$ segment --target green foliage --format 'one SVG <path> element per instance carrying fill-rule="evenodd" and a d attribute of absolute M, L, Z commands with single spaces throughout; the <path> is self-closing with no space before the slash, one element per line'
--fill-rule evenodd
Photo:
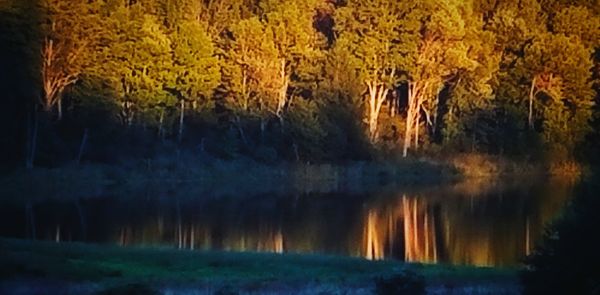
<path fill-rule="evenodd" d="M 14 103 L 26 105 L 37 99 L 52 122 L 54 109 L 64 106 L 68 122 L 57 127 L 45 126 L 41 129 L 65 128 L 53 135 L 80 133 L 82 127 L 96 129 L 93 134 L 108 134 L 118 126 L 124 126 L 123 137 L 155 139 L 157 135 L 164 142 L 175 138 L 175 128 L 185 125 L 186 136 L 177 136 L 182 145 L 195 149 L 210 141 L 216 152 L 228 157 L 240 154 L 254 155 L 259 148 L 285 160 L 337 160 L 349 158 L 373 158 L 376 150 L 397 151 L 403 139 L 407 148 L 438 146 L 442 149 L 471 150 L 519 155 L 572 157 L 591 133 L 597 87 L 598 52 L 600 48 L 600 11 L 595 1 L 547 0 L 390 1 L 378 0 L 321 1 L 281 0 L 196 0 L 84 1 L 49 0 L 40 2 L 7 0 L 0 2 L 2 19 L 3 67 L 17 71 L 21 86 L 5 88 L 28 98 Z"/>
<path fill-rule="evenodd" d="M 516 153 L 536 153 L 546 151 L 555 156 L 569 157 L 582 142 L 589 131 L 589 120 L 591 119 L 594 93 L 591 82 L 592 53 L 597 37 L 597 18 L 591 10 L 575 3 L 535 1 L 480 1 L 477 5 L 485 17 L 484 33 L 495 36 L 494 51 L 500 53 L 499 68 L 493 72 L 492 95 L 483 111 L 484 117 L 491 132 L 518 139 L 510 142 L 539 142 L 528 149 L 517 148 Z M 455 126 L 461 118 L 449 119 L 449 126 Z M 503 144 L 498 148 L 502 151 L 514 149 Z M 447 135 L 460 133 L 452 132 L 456 128 L 446 128 Z M 467 115 L 466 122 L 474 122 Z M 535 138 L 544 138 L 541 142 Z"/>
<path fill-rule="evenodd" d="M 220 68 L 218 59 L 215 54 L 216 50 L 211 39 L 206 30 L 197 21 L 185 21 L 177 26 L 172 38 L 173 67 L 171 71 L 175 77 L 166 84 L 172 84 L 173 88 L 176 89 L 183 98 L 194 102 L 198 102 L 202 105 L 209 105 L 213 102 L 210 98 L 212 97 L 214 91 L 220 82 Z"/>
<path fill-rule="evenodd" d="M 398 82 L 398 76 L 389 74 L 407 62 L 405 55 L 407 48 L 414 46 L 400 28 L 403 24 L 404 20 L 398 17 L 406 12 L 408 4 L 398 1 L 390 1 L 373 0 L 369 1 L 348 1 L 346 6 L 338 9 L 335 16 L 336 22 L 336 31 L 339 36 L 336 42 L 337 51 L 345 49 L 350 53 L 343 56 L 347 59 L 347 63 L 355 71 L 363 82 L 372 81 L 380 81 L 388 88 L 394 87 Z"/>
<path fill-rule="evenodd" d="M 229 93 L 226 97 L 227 106 L 233 110 L 261 114 L 263 110 L 262 102 L 263 98 L 269 97 L 276 89 L 275 82 L 277 78 L 273 70 L 276 66 L 277 54 L 272 36 L 265 31 L 265 27 L 257 16 L 249 19 L 243 20 L 231 28 L 233 39 L 228 45 L 227 58 L 224 67 L 224 81 Z"/>
<path fill-rule="evenodd" d="M 588 122 L 592 115 L 591 111 L 593 104 L 594 93 L 591 86 L 591 75 L 592 61 L 590 57 L 592 52 L 581 43 L 580 38 L 560 34 L 545 34 L 538 37 L 529 45 L 525 47 L 523 59 L 517 63 L 517 70 L 523 69 L 524 73 L 523 79 L 534 77 L 534 109 L 542 121 L 544 138 L 552 147 L 565 149 L 567 153 L 573 150 L 583 139 L 589 130 Z"/>
<path fill-rule="evenodd" d="M 477 11 L 472 9 L 470 17 L 465 18 L 466 25 L 472 29 L 466 31 L 463 42 L 469 49 L 466 53 L 466 58 L 474 62 L 474 66 L 459 72 L 454 78 L 456 82 L 451 86 L 451 93 L 446 104 L 447 111 L 444 120 L 444 141 L 450 145 L 469 146 L 473 147 L 487 143 L 486 137 L 493 136 L 493 130 L 491 125 L 495 119 L 493 112 L 493 106 L 495 95 L 493 85 L 497 77 L 500 65 L 500 57 L 494 47 L 496 40 L 496 35 L 484 29 L 484 24 L 476 17 Z"/>
<path fill-rule="evenodd" d="M 168 37 L 163 31 L 156 17 L 144 13 L 143 7 L 138 4 L 131 6 L 121 6 L 112 11 L 110 17 L 111 21 L 107 25 L 107 37 L 103 43 L 102 57 L 99 63 L 90 69 L 93 75 L 104 80 L 115 89 L 116 97 L 122 108 L 122 119 L 125 124 L 132 125 L 135 117 L 144 114 L 151 115 L 153 125 L 157 123 L 157 113 L 162 114 L 165 107 L 174 105 L 176 101 L 174 97 L 164 90 L 164 86 L 173 79 L 171 69 L 173 63 L 170 57 L 171 47 L 171 42 Z"/>
<path fill-rule="evenodd" d="M 292 147 L 295 156 L 299 159 L 307 159 L 306 155 L 310 155 L 318 159 L 323 157 L 324 152 L 322 148 L 327 135 L 322 125 L 319 117 L 323 115 L 320 111 L 319 107 L 316 103 L 300 98 L 298 98 L 293 101 L 286 118 L 288 122 L 289 127 L 287 131 L 292 141 Z"/>

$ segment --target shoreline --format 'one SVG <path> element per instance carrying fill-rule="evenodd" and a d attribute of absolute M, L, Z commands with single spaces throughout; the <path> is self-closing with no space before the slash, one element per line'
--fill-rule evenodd
<path fill-rule="evenodd" d="M 60 198 L 66 195 L 91 197 L 105 194 L 107 190 L 139 191 L 155 186 L 161 189 L 167 188 L 173 191 L 193 187 L 193 190 L 205 195 L 228 195 L 242 192 L 246 195 L 255 195 L 269 193 L 323 193 L 340 192 L 359 193 L 382 187 L 424 187 L 470 181 L 480 181 L 528 177 L 548 178 L 557 177 L 575 182 L 589 174 L 588 169 L 574 162 L 555 163 L 549 164 L 520 162 L 498 157 L 465 154 L 449 158 L 411 158 L 392 161 L 354 162 L 339 164 L 286 163 L 266 164 L 243 158 L 234 160 L 187 156 L 176 158 L 160 158 L 149 160 L 132 160 L 113 165 L 96 164 L 69 165 L 56 168 L 36 168 L 28 170 L 22 169 L 0 177 L 0 198 L 5 200 L 31 198 L 35 199 L 55 196 Z"/>
<path fill-rule="evenodd" d="M 192 158 L 131 161 L 118 165 L 90 164 L 64 166 L 57 168 L 36 168 L 29 170 L 19 170 L 0 178 L 0 201 L 22 201 L 98 197 L 114 192 L 148 192 L 155 191 L 184 192 L 213 197 L 237 195 L 252 196 L 264 194 L 313 193 L 364 193 L 385 188 L 396 188 L 409 189 L 454 184 L 467 181 L 490 182 L 506 179 L 527 177 L 546 178 L 558 177 L 574 182 L 587 175 L 584 169 L 571 163 L 566 164 L 567 169 L 549 168 L 542 164 L 521 163 L 499 158 L 467 155 L 450 159 L 409 159 L 392 162 L 354 162 L 336 165 L 332 164 L 281 163 L 270 165 L 245 159 L 228 161 L 211 158 L 207 159 Z M 465 167 L 477 167 L 474 169 L 465 169 Z"/>
<path fill-rule="evenodd" d="M 107 245 L 43 242 L 0 238 L 0 265 L 7 267 L 0 271 L 0 292 L 6 289 L 8 293 L 32 286 L 58 293 L 102 294 L 115 288 L 125 293 L 141 289 L 148 294 L 234 294 L 321 293 L 372 294 L 376 287 L 378 278 L 399 276 L 404 280 L 415 274 L 423 279 L 428 293 L 472 294 L 473 290 L 483 293 L 519 294 L 518 268 L 505 268 L 415 264 L 389 260 L 371 261 L 358 258 L 305 254 L 280 254 L 177 250 L 170 248 L 119 247 Z M 507 179 L 564 176 L 574 179 L 582 177 L 581 171 L 560 174 L 539 164 L 525 164 L 503 159 L 478 156 L 466 156 L 462 159 L 408 159 L 391 163 L 373 162 L 356 162 L 337 165 L 285 163 L 271 165 L 245 160 L 226 161 L 215 159 L 158 159 L 150 161 L 133 161 L 117 165 L 84 164 L 48 169 L 21 170 L 0 179 L 0 201 L 25 202 L 110 195 L 111 188 L 125 194 L 142 190 L 153 193 L 180 192 L 194 198 L 209 195 L 233 195 L 251 198 L 265 193 L 294 191 L 298 193 L 349 192 L 360 193 L 384 188 L 425 189 L 443 185 L 456 186 L 455 190 L 469 190 L 474 188 L 460 188 L 461 183 L 480 184 L 485 187 Z M 460 168 L 461 162 L 478 168 L 470 172 Z M 35 289 L 25 289 L 25 293 L 35 293 Z"/>

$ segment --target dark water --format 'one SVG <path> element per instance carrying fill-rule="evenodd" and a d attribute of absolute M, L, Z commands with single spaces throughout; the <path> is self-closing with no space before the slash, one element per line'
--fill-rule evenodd
<path fill-rule="evenodd" d="M 0 236 L 62 241 L 82 241 L 107 244 L 157 246 L 191 249 L 209 249 L 287 253 L 320 253 L 362 257 L 369 259 L 394 259 L 416 262 L 462 264 L 485 266 L 508 266 L 518 264 L 521 258 L 532 249 L 541 236 L 544 226 L 556 216 L 571 197 L 573 185 L 562 181 L 536 181 L 524 179 L 517 181 L 492 181 L 482 180 L 435 187 L 413 188 L 375 189 L 368 193 L 312 193 L 266 194 L 250 196 L 244 194 L 215 197 L 182 193 L 155 193 L 151 190 L 141 193 L 108 193 L 102 197 L 84 198 L 66 198 L 62 201 L 20 202 L 0 204 Z"/>

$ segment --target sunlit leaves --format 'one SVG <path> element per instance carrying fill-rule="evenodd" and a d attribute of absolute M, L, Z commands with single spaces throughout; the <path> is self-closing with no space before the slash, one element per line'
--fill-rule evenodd
<path fill-rule="evenodd" d="M 58 104 L 58 118 L 62 115 L 61 101 L 63 92 L 65 88 L 77 82 L 84 69 L 94 61 L 93 55 L 95 54 L 98 31 L 102 29 L 96 25 L 100 23 L 101 19 L 97 11 L 98 6 L 82 2 L 72 3 L 71 1 L 59 0 L 42 1 L 39 11 L 41 15 L 38 25 L 41 36 L 41 64 L 40 68 L 43 93 L 41 103 L 46 111 L 50 111 L 54 106 Z"/>
<path fill-rule="evenodd" d="M 315 76 L 318 72 L 318 60 L 322 59 L 321 46 L 325 39 L 313 28 L 313 19 L 317 8 L 310 6 L 311 2 L 299 1 L 274 1 L 260 6 L 263 14 L 239 21 L 230 27 L 232 38 L 227 42 L 225 74 L 225 81 L 231 95 L 227 97 L 229 104 L 235 108 L 249 112 L 267 114 L 275 114 L 280 118 L 290 96 L 288 92 L 289 87 L 300 88 L 310 87 L 311 81 L 315 81 Z"/>
<path fill-rule="evenodd" d="M 156 18 L 143 12 L 143 8 L 137 5 L 129 7 L 122 6 L 117 9 L 112 16 L 113 21 L 108 25 L 109 35 L 105 41 L 104 56 L 103 63 L 96 64 L 94 71 L 97 77 L 101 77 L 114 87 L 123 110 L 123 120 L 129 124 L 131 124 L 137 112 L 156 108 L 160 105 L 171 105 L 175 103 L 175 99 L 163 90 L 163 86 L 171 79 L 172 60 L 170 55 L 171 49 L 171 42 L 167 34 L 163 32 Z"/>
<path fill-rule="evenodd" d="M 597 17 L 589 5 L 589 1 L 483 1 L 479 3 L 485 17 L 486 29 L 495 34 L 497 40 L 495 46 L 502 54 L 495 90 L 497 94 L 494 103 L 498 109 L 496 113 L 512 113 L 513 118 L 523 118 L 520 126 L 534 131 L 528 136 L 543 135 L 548 149 L 561 149 L 567 153 L 573 150 L 582 139 L 588 128 L 588 121 L 591 116 L 590 110 L 593 97 L 591 85 L 592 50 L 597 44 L 599 26 Z M 508 126 L 500 124 L 501 128 Z"/>
<path fill-rule="evenodd" d="M 277 88 L 277 62 L 278 54 L 273 39 L 273 35 L 268 33 L 264 25 L 257 16 L 240 22 L 232 27 L 233 41 L 229 44 L 226 69 L 226 81 L 231 94 L 228 98 L 231 106 L 240 110 L 260 112 L 262 107 L 261 102 L 275 95 Z"/>
<path fill-rule="evenodd" d="M 388 87 L 392 87 L 398 83 L 398 75 L 388 75 L 394 70 L 407 63 L 405 52 L 410 48 L 411 39 L 404 37 L 401 29 L 403 20 L 399 17 L 405 9 L 406 4 L 395 1 L 385 1 L 372 0 L 368 1 L 348 1 L 347 6 L 341 8 L 336 11 L 336 29 L 338 36 L 337 46 L 350 48 L 356 68 L 364 81 L 380 81 Z"/>
<path fill-rule="evenodd" d="M 579 6 L 569 6 L 559 11 L 552 19 L 552 29 L 554 33 L 560 34 L 564 34 L 568 36 L 577 36 L 586 47 L 592 48 L 600 46 L 600 15 L 595 15 L 587 8 Z"/>
<path fill-rule="evenodd" d="M 172 85 L 186 99 L 196 101 L 201 97 L 204 104 L 210 103 L 210 99 L 214 90 L 220 82 L 220 66 L 213 43 L 205 28 L 197 22 L 193 21 L 185 21 L 177 25 L 176 31 L 172 35 L 172 49 L 173 67 L 171 71 L 173 75 L 172 80 L 167 83 Z"/>
<path fill-rule="evenodd" d="M 241 117 L 266 124 L 276 117 L 282 126 L 286 119 L 306 118 L 316 124 L 317 107 L 343 101 L 357 123 L 367 122 L 372 141 L 378 143 L 378 115 L 385 112 L 385 130 L 396 130 L 406 118 L 408 131 L 404 138 L 414 138 L 414 146 L 441 139 L 439 135 L 474 138 L 482 134 L 490 138 L 503 129 L 532 138 L 545 137 L 547 146 L 562 145 L 571 150 L 587 131 L 594 94 L 592 86 L 592 55 L 600 45 L 600 20 L 597 1 L 563 0 L 453 0 L 441 1 L 429 0 L 407 1 L 370 0 L 325 1 L 319 0 L 194 0 L 84 1 L 47 0 L 32 8 L 4 8 L 7 21 L 27 29 L 4 30 L 13 42 L 38 41 L 29 48 L 44 67 L 33 71 L 49 99 L 42 104 L 52 107 L 70 86 L 96 85 L 121 106 L 121 115 L 126 123 L 154 124 L 191 105 L 222 114 L 239 123 Z M 384 135 L 389 144 L 395 144 L 403 137 L 395 131 Z M 479 125 L 483 117 L 495 127 Z M 419 130 L 426 130 L 428 136 L 418 136 Z M 324 16 L 329 19 L 326 26 L 320 22 Z M 356 114 L 362 108 L 365 119 Z M 308 113 L 291 115 L 292 111 Z"/>
<path fill-rule="evenodd" d="M 577 36 L 566 36 L 562 34 L 547 34 L 539 37 L 526 49 L 523 61 L 529 77 L 535 78 L 536 97 L 536 105 L 540 106 L 537 110 L 543 113 L 544 123 L 544 132 L 548 141 L 564 144 L 566 148 L 571 148 L 581 139 L 585 132 L 589 128 L 585 118 L 590 118 L 593 98 L 593 92 L 591 86 L 591 71 L 592 65 L 590 49 L 586 48 Z"/>

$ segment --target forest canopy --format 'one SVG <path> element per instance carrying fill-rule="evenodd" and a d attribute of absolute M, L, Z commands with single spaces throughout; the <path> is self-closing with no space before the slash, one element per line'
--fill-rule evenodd
<path fill-rule="evenodd" d="M 428 151 L 471 152 L 571 159 L 598 141 L 600 126 L 597 109 L 600 72 L 600 2 L 593 0 L 428 0 L 406 1 L 378 0 L 46 0 L 1 0 L 0 5 L 0 42 L 1 90 L 7 101 L 2 144 L 7 144 L 12 165 L 57 164 L 61 154 L 74 153 L 89 134 L 87 160 L 103 161 L 115 155 L 139 155 L 149 143 L 171 142 L 190 149 L 207 151 L 226 158 L 241 154 L 268 161 L 274 159 L 324 161 L 371 158 L 375 152 L 408 156 Z"/>

